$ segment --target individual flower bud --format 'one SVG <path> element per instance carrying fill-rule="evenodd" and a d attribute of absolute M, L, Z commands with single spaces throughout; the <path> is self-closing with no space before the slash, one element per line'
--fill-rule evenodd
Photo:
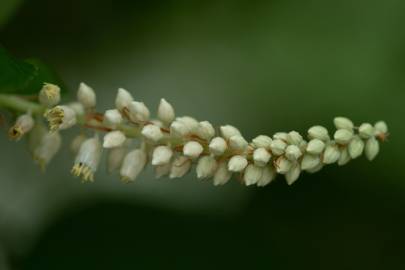
<path fill-rule="evenodd" d="M 273 140 L 270 147 L 273 154 L 276 155 L 280 155 L 284 154 L 285 150 L 287 146 L 287 144 L 283 141 L 279 139 L 274 139 L 276 140 Z"/>
<path fill-rule="evenodd" d="M 292 162 L 285 157 L 284 156 L 280 156 L 276 161 L 275 163 L 276 169 L 278 173 L 283 174 L 287 173 L 291 168 L 293 164 Z"/>
<path fill-rule="evenodd" d="M 152 124 L 151 124 L 144 126 L 141 132 L 142 135 L 150 141 L 155 143 L 162 139 L 164 135 L 163 134 L 160 127 L 157 126 Z"/>
<path fill-rule="evenodd" d="M 353 132 L 351 130 L 345 129 L 339 129 L 335 132 L 334 136 L 335 142 L 339 144 L 344 145 L 348 144 L 351 140 L 353 136 Z"/>
<path fill-rule="evenodd" d="M 206 140 L 210 140 L 215 134 L 215 130 L 211 123 L 207 121 L 203 121 L 199 123 L 199 126 L 196 132 L 197 135 L 201 138 Z"/>
<path fill-rule="evenodd" d="M 186 136 L 189 132 L 189 130 L 185 124 L 179 121 L 173 121 L 170 126 L 170 133 L 174 136 L 178 137 L 182 137 Z"/>
<path fill-rule="evenodd" d="M 365 146 L 365 154 L 368 160 L 372 161 L 377 155 L 379 151 L 379 143 L 375 137 L 372 137 L 368 139 Z"/>
<path fill-rule="evenodd" d="M 252 140 L 252 143 L 255 148 L 264 148 L 269 149 L 271 145 L 272 139 L 268 136 L 264 135 L 260 135 L 258 136 Z"/>
<path fill-rule="evenodd" d="M 203 151 L 204 150 L 201 144 L 195 141 L 190 141 L 186 143 L 183 148 L 183 154 L 193 159 L 199 157 L 200 155 Z"/>
<path fill-rule="evenodd" d="M 173 162 L 171 167 L 170 176 L 168 177 L 173 178 L 178 178 L 182 177 L 190 170 L 191 164 L 191 160 L 188 158 L 184 156 L 178 156 Z"/>
<path fill-rule="evenodd" d="M 82 134 L 79 134 L 73 139 L 70 145 L 70 151 L 71 149 L 72 153 L 77 154 L 79 150 L 82 143 L 87 139 L 86 135 Z"/>
<path fill-rule="evenodd" d="M 153 167 L 155 168 L 155 178 L 158 179 L 169 174 L 172 166 L 172 164 L 168 163 L 164 165 L 157 166 Z"/>
<path fill-rule="evenodd" d="M 36 123 L 28 135 L 28 148 L 31 154 L 34 155 L 34 152 L 35 150 L 41 142 L 43 138 L 48 132 L 47 128 L 40 122 L 39 122 L 37 123 Z"/>
<path fill-rule="evenodd" d="M 135 149 L 128 153 L 125 157 L 122 164 L 120 171 L 121 180 L 126 183 L 134 181 L 138 175 L 142 172 L 143 169 L 146 164 L 147 159 L 146 155 L 144 151 L 140 149 Z"/>
<path fill-rule="evenodd" d="M 143 102 L 132 101 L 128 106 L 128 111 L 129 117 L 132 121 L 137 122 L 143 122 L 148 120 L 150 115 L 149 109 L 146 106 Z"/>
<path fill-rule="evenodd" d="M 254 185 L 254 184 L 258 183 L 258 182 L 262 176 L 263 172 L 263 168 L 252 164 L 251 164 L 247 166 L 244 173 L 244 182 L 246 186 Z"/>
<path fill-rule="evenodd" d="M 359 136 L 355 135 L 349 144 L 348 147 L 349 154 L 352 159 L 354 159 L 358 157 L 363 153 L 364 147 L 364 143 L 362 139 Z"/>
<path fill-rule="evenodd" d="M 266 186 L 274 180 L 276 176 L 276 172 L 274 168 L 271 166 L 267 166 L 263 168 L 261 177 L 260 178 L 257 183 L 257 186 L 262 187 Z"/>
<path fill-rule="evenodd" d="M 173 152 L 171 148 L 165 145 L 160 145 L 162 146 L 158 146 L 153 150 L 152 159 L 152 165 L 156 166 L 157 165 L 163 165 L 169 163 L 173 155 Z"/>
<path fill-rule="evenodd" d="M 191 133 L 196 132 L 199 126 L 199 122 L 195 119 L 193 117 L 187 116 L 183 116 L 181 117 L 177 117 L 176 120 L 177 121 L 184 124 L 186 128 L 188 133 Z"/>
<path fill-rule="evenodd" d="M 322 153 L 325 148 L 325 144 L 322 140 L 318 139 L 312 139 L 308 144 L 306 148 L 306 151 L 311 154 L 318 155 Z"/>
<path fill-rule="evenodd" d="M 297 132 L 296 131 L 292 131 L 290 132 L 289 132 L 287 136 L 287 140 L 288 144 L 297 145 L 299 145 L 303 140 L 302 136 Z"/>
<path fill-rule="evenodd" d="M 235 155 L 229 160 L 228 165 L 228 170 L 232 172 L 239 172 L 243 171 L 248 164 L 246 158 L 240 155 Z"/>
<path fill-rule="evenodd" d="M 295 145 L 290 145 L 286 148 L 285 153 L 286 158 L 292 161 L 296 161 L 298 158 L 302 156 L 302 152 L 301 152 L 299 147 Z"/>
<path fill-rule="evenodd" d="M 162 98 L 160 101 L 158 108 L 157 116 L 159 120 L 166 124 L 170 124 L 175 118 L 175 113 L 174 109 L 171 104 L 166 101 L 166 100 Z"/>
<path fill-rule="evenodd" d="M 377 135 L 382 134 L 386 134 L 388 132 L 388 128 L 386 123 L 384 121 L 380 121 L 376 123 L 375 122 L 374 128 Z"/>
<path fill-rule="evenodd" d="M 126 156 L 127 152 L 127 148 L 124 143 L 124 145 L 123 146 L 110 149 L 108 153 L 107 160 L 107 168 L 109 173 L 111 173 L 120 168 L 121 167 L 125 156 Z"/>
<path fill-rule="evenodd" d="M 335 117 L 334 120 L 334 124 L 337 129 L 341 129 L 352 130 L 354 126 L 353 122 L 349 119 L 345 117 Z"/>
<path fill-rule="evenodd" d="M 328 132 L 328 131 L 325 127 L 321 126 L 317 125 L 319 126 L 314 126 L 309 129 L 308 132 L 308 137 L 311 139 L 318 139 L 325 142 L 326 140 L 327 142 L 330 138 Z"/>
<path fill-rule="evenodd" d="M 101 144 L 97 136 L 88 139 L 83 142 L 76 157 L 71 173 L 75 176 L 81 176 L 83 181 L 87 181 L 94 182 L 94 173 L 96 172 L 98 165 L 100 161 L 102 150 Z"/>
<path fill-rule="evenodd" d="M 76 124 L 76 115 L 74 111 L 74 110 L 67 106 L 63 105 L 59 105 L 47 111 L 44 115 L 47 119 L 49 123 L 49 127 L 52 132 L 69 128 Z"/>
<path fill-rule="evenodd" d="M 227 183 L 230 179 L 232 175 L 232 173 L 228 170 L 226 162 L 221 162 L 218 166 L 213 178 L 213 184 L 216 186 L 223 185 Z"/>
<path fill-rule="evenodd" d="M 236 128 L 230 125 L 220 126 L 220 130 L 222 137 L 226 139 L 227 140 L 231 138 L 232 136 L 237 135 L 241 136 L 241 135 L 240 131 Z"/>
<path fill-rule="evenodd" d="M 320 164 L 321 162 L 320 157 L 317 155 L 315 155 L 307 153 L 307 154 L 304 155 L 301 162 L 301 169 L 304 170 L 310 170 L 314 168 Z"/>
<path fill-rule="evenodd" d="M 122 131 L 116 130 L 108 132 L 104 137 L 103 144 L 104 149 L 105 148 L 112 148 L 121 146 L 124 142 L 125 142 L 126 138 L 125 134 Z"/>
<path fill-rule="evenodd" d="M 225 140 L 221 137 L 216 137 L 212 139 L 209 145 L 209 149 L 211 153 L 218 156 L 223 154 L 226 150 L 227 148 L 227 144 Z"/>
<path fill-rule="evenodd" d="M 229 138 L 229 144 L 230 148 L 239 151 L 244 151 L 248 145 L 248 143 L 242 136 L 238 135 L 235 135 Z"/>
<path fill-rule="evenodd" d="M 217 168 L 217 161 L 211 156 L 205 156 L 200 158 L 197 164 L 196 170 L 197 174 L 197 177 L 201 179 L 204 178 L 212 177 L 214 174 Z"/>
<path fill-rule="evenodd" d="M 40 103 L 41 104 L 47 107 L 52 107 L 58 104 L 59 103 L 61 98 L 59 86 L 52 84 L 48 83 L 44 83 L 44 84 L 41 90 L 40 90 L 38 98 Z"/>
<path fill-rule="evenodd" d="M 367 139 L 375 135 L 375 130 L 373 126 L 371 124 L 367 123 L 364 123 L 360 125 L 359 130 L 359 136 L 364 139 Z"/>
<path fill-rule="evenodd" d="M 311 173 L 315 173 L 319 171 L 323 168 L 324 165 L 321 161 L 318 165 L 311 169 L 307 169 L 306 172 Z"/>
<path fill-rule="evenodd" d="M 340 154 L 338 162 L 339 167 L 340 166 L 342 166 L 348 163 L 351 159 L 348 149 L 348 147 L 345 147 L 340 150 Z"/>
<path fill-rule="evenodd" d="M 115 105 L 118 110 L 121 111 L 125 108 L 128 108 L 131 103 L 133 102 L 133 98 L 131 94 L 126 90 L 122 88 L 119 88 L 117 94 L 115 102 Z"/>
<path fill-rule="evenodd" d="M 338 146 L 334 144 L 330 144 L 326 146 L 326 147 L 323 158 L 323 163 L 326 164 L 331 164 L 337 162 L 340 156 L 340 152 Z"/>
<path fill-rule="evenodd" d="M 104 114 L 104 121 L 103 119 L 104 124 L 108 127 L 115 128 L 122 123 L 123 119 L 121 113 L 116 109 L 109 109 L 111 110 L 106 110 Z"/>
<path fill-rule="evenodd" d="M 62 139 L 59 133 L 57 132 L 50 133 L 46 132 L 42 137 L 39 143 L 35 149 L 34 150 L 33 154 L 34 160 L 36 160 L 40 166 L 42 170 L 44 170 L 46 166 L 51 160 L 59 150 L 61 145 Z"/>
<path fill-rule="evenodd" d="M 34 120 L 30 114 L 23 114 L 18 117 L 14 125 L 9 130 L 8 134 L 10 139 L 17 141 L 17 140 L 21 139 L 23 135 L 29 132 L 34 126 Z"/>
<path fill-rule="evenodd" d="M 85 110 L 83 106 L 80 102 L 72 102 L 66 105 L 68 106 L 68 107 L 74 111 L 76 116 L 78 117 L 79 116 L 84 116 L 85 112 Z"/>
<path fill-rule="evenodd" d="M 273 137 L 274 140 L 281 140 L 285 142 L 287 142 L 288 138 L 288 133 L 284 132 L 278 132 L 274 134 Z"/>
<path fill-rule="evenodd" d="M 301 169 L 297 162 L 291 168 L 285 175 L 286 181 L 288 185 L 292 185 L 299 177 L 301 172 Z"/>
<path fill-rule="evenodd" d="M 266 166 L 269 161 L 271 157 L 271 154 L 264 148 L 258 148 L 254 150 L 253 155 L 254 164 L 257 166 Z"/>
<path fill-rule="evenodd" d="M 82 82 L 81 82 L 78 89 L 77 95 L 77 99 L 86 109 L 93 108 L 96 106 L 96 95 L 93 89 L 86 84 Z"/>

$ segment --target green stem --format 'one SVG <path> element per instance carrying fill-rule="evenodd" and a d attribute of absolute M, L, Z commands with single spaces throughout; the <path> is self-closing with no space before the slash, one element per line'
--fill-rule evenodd
<path fill-rule="evenodd" d="M 44 112 L 45 108 L 37 103 L 30 101 L 27 100 L 17 96 L 4 94 L 0 94 L 0 108 L 2 107 L 16 111 L 23 112 L 28 112 L 28 111 L 34 114 L 41 114 Z"/>

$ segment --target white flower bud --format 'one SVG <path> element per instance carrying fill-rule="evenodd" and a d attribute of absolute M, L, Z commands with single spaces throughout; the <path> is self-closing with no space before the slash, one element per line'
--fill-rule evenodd
<path fill-rule="evenodd" d="M 386 134 L 388 132 L 388 128 L 386 123 L 384 121 L 380 121 L 376 123 L 375 122 L 374 128 L 377 135 L 382 134 Z"/>
<path fill-rule="evenodd" d="M 167 175 L 169 174 L 171 170 L 172 164 L 168 163 L 167 164 L 158 166 L 155 166 L 155 176 L 157 179 Z"/>
<path fill-rule="evenodd" d="M 42 137 L 39 143 L 35 149 L 34 150 L 33 155 L 34 159 L 38 162 L 42 170 L 44 170 L 46 166 L 51 160 L 59 150 L 61 145 L 62 139 L 59 133 L 57 132 L 50 133 L 46 132 Z"/>
<path fill-rule="evenodd" d="M 318 166 L 321 162 L 320 157 L 317 155 L 309 154 L 309 153 L 304 155 L 302 160 L 301 163 L 301 169 L 304 170 L 310 170 Z"/>
<path fill-rule="evenodd" d="M 178 121 L 184 124 L 188 131 L 188 133 L 191 133 L 196 132 L 199 126 L 199 122 L 195 119 L 193 117 L 187 116 L 182 116 L 184 117 L 180 117 L 176 118 L 176 121 Z"/>
<path fill-rule="evenodd" d="M 293 164 L 292 162 L 285 157 L 284 156 L 280 156 L 276 161 L 275 163 L 276 169 L 278 173 L 283 174 L 287 173 L 291 168 Z"/>
<path fill-rule="evenodd" d="M 341 166 L 342 166 L 348 163 L 351 159 L 349 152 L 347 147 L 345 147 L 340 150 L 340 156 L 338 161 L 338 165 Z"/>
<path fill-rule="evenodd" d="M 240 151 L 244 151 L 248 145 L 248 143 L 242 136 L 238 135 L 234 135 L 229 138 L 229 144 L 230 148 L 236 150 Z"/>
<path fill-rule="evenodd" d="M 125 157 L 122 163 L 122 165 L 120 171 L 121 180 L 126 183 L 134 181 L 139 174 L 141 173 L 143 169 L 146 164 L 147 159 L 146 155 L 144 151 L 140 149 L 135 149 L 128 153 Z"/>
<path fill-rule="evenodd" d="M 328 132 L 328 131 L 325 127 L 321 126 L 317 125 L 319 126 L 314 126 L 309 129 L 308 132 L 308 137 L 311 139 L 318 139 L 322 141 L 328 141 L 330 138 Z"/>
<path fill-rule="evenodd" d="M 104 149 L 105 148 L 112 148 L 121 146 L 124 142 L 125 142 L 126 138 L 125 134 L 122 131 L 116 130 L 108 132 L 104 137 L 103 144 Z"/>
<path fill-rule="evenodd" d="M 287 140 L 288 144 L 297 145 L 299 145 L 303 140 L 302 136 L 297 132 L 296 131 L 292 131 L 288 133 Z"/>
<path fill-rule="evenodd" d="M 371 161 L 376 157 L 379 151 L 379 143 L 375 137 L 371 137 L 371 138 L 367 140 L 365 148 L 365 154 L 368 160 L 369 159 Z"/>
<path fill-rule="evenodd" d="M 77 99 L 86 109 L 90 108 L 94 108 L 96 105 L 96 95 L 93 89 L 86 84 L 82 82 L 81 81 L 77 94 Z"/>
<path fill-rule="evenodd" d="M 166 101 L 166 100 L 162 98 L 160 101 L 158 108 L 157 116 L 159 120 L 166 124 L 170 124 L 175 118 L 175 113 L 174 109 L 171 104 Z"/>
<path fill-rule="evenodd" d="M 125 156 L 126 156 L 127 152 L 127 147 L 125 146 L 120 146 L 122 147 L 118 147 L 110 149 L 108 153 L 107 160 L 107 168 L 109 173 L 111 173 L 121 167 Z"/>
<path fill-rule="evenodd" d="M 232 173 L 228 170 L 226 162 L 221 162 L 218 166 L 218 168 L 215 173 L 213 179 L 213 183 L 215 186 L 222 185 L 226 184 L 230 179 L 232 175 Z"/>
<path fill-rule="evenodd" d="M 375 130 L 373 126 L 371 124 L 367 123 L 364 123 L 360 125 L 359 130 L 359 136 L 364 139 L 367 139 L 375 135 Z"/>
<path fill-rule="evenodd" d="M 122 123 L 123 119 L 121 113 L 116 109 L 109 109 L 111 110 L 106 110 L 104 114 L 104 124 L 108 127 L 115 128 Z"/>
<path fill-rule="evenodd" d="M 240 155 L 235 155 L 229 160 L 228 165 L 228 170 L 232 172 L 239 172 L 243 171 L 248 164 L 246 158 Z"/>
<path fill-rule="evenodd" d="M 184 156 L 178 156 L 173 162 L 170 173 L 170 178 L 179 178 L 184 176 L 189 170 L 191 166 L 191 160 L 188 158 Z"/>
<path fill-rule="evenodd" d="M 286 148 L 285 153 L 286 158 L 292 161 L 296 161 L 298 158 L 302 156 L 302 152 L 301 152 L 299 147 L 295 145 L 290 145 Z"/>
<path fill-rule="evenodd" d="M 71 172 L 75 176 L 81 176 L 83 181 L 87 181 L 94 182 L 94 174 L 96 171 L 101 157 L 102 149 L 101 144 L 97 136 L 95 136 L 86 140 L 82 143 L 78 153 L 75 160 L 74 165 Z"/>
<path fill-rule="evenodd" d="M 70 145 L 70 150 L 73 152 L 71 153 L 77 154 L 79 150 L 81 145 L 87 138 L 84 134 L 79 134 L 81 135 L 77 135 L 72 141 Z"/>
<path fill-rule="evenodd" d="M 121 111 L 125 108 L 128 108 L 131 103 L 133 102 L 133 98 L 131 94 L 126 90 L 122 88 L 119 88 L 117 94 L 115 102 L 115 105 L 118 110 Z"/>
<path fill-rule="evenodd" d="M 252 140 L 252 143 L 254 147 L 259 148 L 264 148 L 269 149 L 271 144 L 272 140 L 269 136 L 264 135 L 260 135 L 258 136 Z"/>
<path fill-rule="evenodd" d="M 156 166 L 157 165 L 163 165 L 169 163 L 173 155 L 173 152 L 171 148 L 165 145 L 160 145 L 162 146 L 158 146 L 153 150 L 152 159 L 152 165 Z"/>
<path fill-rule="evenodd" d="M 270 147 L 273 154 L 276 155 L 280 155 L 284 154 L 285 150 L 287 146 L 287 144 L 283 141 L 279 139 L 274 139 L 276 140 L 273 140 Z"/>
<path fill-rule="evenodd" d="M 9 130 L 8 134 L 10 139 L 14 140 L 18 141 L 17 140 L 21 139 L 23 135 L 29 132 L 34 126 L 34 120 L 30 114 L 23 114 L 18 117 L 14 125 Z"/>
<path fill-rule="evenodd" d="M 285 175 L 286 181 L 288 185 L 292 185 L 299 177 L 301 172 L 300 166 L 296 163 L 291 168 Z"/>
<path fill-rule="evenodd" d="M 356 135 L 357 136 L 354 136 L 352 140 L 348 146 L 348 150 L 351 158 L 354 159 L 358 157 L 363 153 L 364 147 L 364 143 L 360 137 Z"/>
<path fill-rule="evenodd" d="M 230 125 L 220 126 L 220 130 L 222 137 L 226 139 L 227 140 L 231 138 L 232 136 L 237 135 L 241 135 L 240 131 L 236 128 Z"/>
<path fill-rule="evenodd" d="M 140 121 L 141 122 L 147 121 L 149 118 L 150 114 L 149 110 L 143 102 L 140 102 L 134 101 L 130 103 L 127 108 L 128 108 L 129 117 L 132 121 L 136 122 Z"/>
<path fill-rule="evenodd" d="M 75 112 L 76 116 L 83 116 L 85 114 L 85 110 L 83 106 L 80 102 L 72 102 L 66 105 L 73 110 Z"/>
<path fill-rule="evenodd" d="M 352 130 L 354 126 L 353 122 L 349 119 L 345 117 L 335 117 L 334 120 L 334 124 L 337 129 L 343 129 Z"/>
<path fill-rule="evenodd" d="M 217 168 L 217 161 L 211 156 L 205 156 L 200 158 L 197 164 L 196 171 L 198 179 L 199 178 L 207 178 L 213 176 Z"/>
<path fill-rule="evenodd" d="M 335 132 L 334 136 L 334 140 L 335 138 L 336 143 L 343 145 L 345 145 L 349 143 L 353 136 L 353 132 L 351 130 L 345 129 L 339 129 Z"/>
<path fill-rule="evenodd" d="M 264 148 L 257 148 L 253 153 L 253 158 L 255 165 L 260 166 L 265 166 L 269 161 L 271 157 L 271 154 Z"/>
<path fill-rule="evenodd" d="M 338 146 L 334 144 L 330 144 L 326 146 L 326 147 L 323 158 L 323 163 L 326 164 L 331 164 L 337 162 L 340 156 L 340 152 Z"/>
<path fill-rule="evenodd" d="M 223 154 L 226 150 L 227 148 L 227 144 L 225 140 L 221 137 L 216 137 L 212 139 L 209 145 L 209 149 L 211 153 L 218 156 Z"/>
<path fill-rule="evenodd" d="M 211 123 L 210 123 L 207 121 L 204 121 L 200 122 L 197 130 L 196 133 L 199 137 L 206 140 L 210 140 L 215 134 L 215 130 Z"/>
<path fill-rule="evenodd" d="M 274 134 L 273 137 L 274 140 L 281 140 L 285 142 L 287 142 L 288 138 L 288 133 L 284 132 L 278 132 Z"/>
<path fill-rule="evenodd" d="M 257 186 L 262 187 L 266 186 L 274 180 L 276 176 L 276 172 L 274 168 L 271 166 L 267 166 L 263 168 L 261 177 L 260 178 L 257 183 Z"/>
<path fill-rule="evenodd" d="M 188 134 L 189 130 L 185 124 L 179 121 L 173 121 L 170 126 L 170 133 L 175 136 L 179 137 L 183 137 Z"/>
<path fill-rule="evenodd" d="M 60 92 L 60 87 L 56 85 L 48 83 L 44 83 L 44 84 L 41 90 L 40 90 L 38 98 L 40 103 L 41 104 L 47 107 L 52 107 L 56 105 L 60 102 L 61 97 Z"/>
<path fill-rule="evenodd" d="M 322 140 L 318 139 L 312 139 L 308 144 L 306 148 L 306 151 L 311 154 L 318 155 L 322 153 L 325 148 L 325 144 Z"/>
<path fill-rule="evenodd" d="M 244 173 L 244 181 L 246 186 L 249 186 L 258 183 L 258 182 L 262 176 L 263 172 L 263 168 L 252 164 L 251 164 L 247 166 Z"/>
<path fill-rule="evenodd" d="M 51 131 L 61 130 L 69 128 L 76 124 L 76 115 L 74 110 L 67 106 L 63 105 L 59 105 L 47 111 L 44 115 L 47 119 L 49 123 L 49 127 Z"/>
<path fill-rule="evenodd" d="M 144 126 L 141 132 L 142 135 L 149 140 L 155 143 L 162 139 L 164 136 L 162 130 L 161 132 L 161 128 L 155 125 L 151 124 Z"/>
<path fill-rule="evenodd" d="M 195 158 L 199 157 L 200 155 L 203 151 L 204 150 L 201 144 L 195 141 L 190 141 L 186 143 L 183 148 L 183 153 L 184 155 L 194 159 Z"/>

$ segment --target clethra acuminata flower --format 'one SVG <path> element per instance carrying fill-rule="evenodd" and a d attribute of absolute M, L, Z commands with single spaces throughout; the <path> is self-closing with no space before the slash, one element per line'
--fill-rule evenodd
<path fill-rule="evenodd" d="M 49 123 L 49 127 L 51 131 L 61 130 L 69 128 L 76 124 L 76 114 L 74 110 L 67 106 L 63 105 L 59 105 L 47 111 L 44 115 L 48 121 Z"/>
<path fill-rule="evenodd" d="M 81 145 L 78 153 L 75 160 L 74 165 L 71 172 L 75 176 L 80 176 L 84 182 L 94 182 L 94 174 L 98 168 L 99 162 L 101 157 L 102 149 L 101 143 L 97 135 L 93 137 L 88 139 L 84 141 Z"/>

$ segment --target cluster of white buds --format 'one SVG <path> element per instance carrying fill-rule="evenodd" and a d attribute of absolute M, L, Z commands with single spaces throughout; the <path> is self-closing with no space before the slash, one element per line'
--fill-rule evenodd
<path fill-rule="evenodd" d="M 39 95 L 39 101 L 46 108 L 45 115 L 49 123 L 49 132 L 39 123 L 35 123 L 30 113 L 21 115 L 10 130 L 10 138 L 19 139 L 26 133 L 31 131 L 30 146 L 35 159 L 44 167 L 56 153 L 61 143 L 59 131 L 77 124 L 94 131 L 94 135 L 83 132 L 73 140 L 71 147 L 76 156 L 72 170 L 74 176 L 80 176 L 83 180 L 92 182 L 105 148 L 107 154 L 108 172 L 118 171 L 123 182 L 132 182 L 139 176 L 148 163 L 154 167 L 157 178 L 168 176 L 172 178 L 184 177 L 195 163 L 197 179 L 212 179 L 214 185 L 222 185 L 228 182 L 234 174 L 244 185 L 266 186 L 274 180 L 277 174 L 284 175 L 289 186 L 295 182 L 303 171 L 311 173 L 319 171 L 323 166 L 335 163 L 343 165 L 363 154 L 370 160 L 374 159 L 379 151 L 379 142 L 385 140 L 388 135 L 387 125 L 382 121 L 372 124 L 364 123 L 357 127 L 346 117 L 337 117 L 333 120 L 337 130 L 331 136 L 325 127 L 317 125 L 308 129 L 306 139 L 296 131 L 275 133 L 273 136 L 259 135 L 250 142 L 246 140 L 238 129 L 230 125 L 221 126 L 218 133 L 210 122 L 197 120 L 189 116 L 176 117 L 174 107 L 167 101 L 162 98 L 157 109 L 156 119 L 151 118 L 150 110 L 143 102 L 135 100 L 129 92 L 122 88 L 118 89 L 114 108 L 108 110 L 103 114 L 95 112 L 96 96 L 94 90 L 82 82 L 78 90 L 76 102 L 64 105 L 57 105 L 60 99 L 58 86 L 45 84 Z M 104 133 L 101 141 L 99 133 Z"/>

